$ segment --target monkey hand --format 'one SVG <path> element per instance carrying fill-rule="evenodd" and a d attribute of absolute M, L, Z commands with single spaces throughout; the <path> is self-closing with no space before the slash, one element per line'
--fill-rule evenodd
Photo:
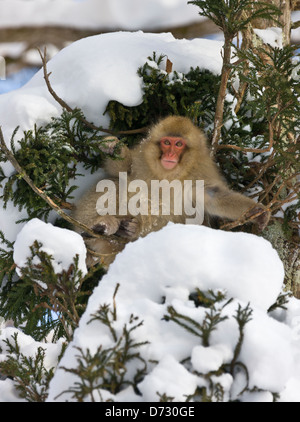
<path fill-rule="evenodd" d="M 107 215 L 105 216 L 99 216 L 99 220 L 94 226 L 93 224 L 92 230 L 99 234 L 103 234 L 109 236 L 114 234 L 118 231 L 120 224 L 120 222 L 116 217 Z"/>
<path fill-rule="evenodd" d="M 104 138 L 103 142 L 100 147 L 101 151 L 107 154 L 112 155 L 113 155 L 115 150 L 117 146 L 120 142 L 118 138 L 114 136 L 108 136 Z"/>
<path fill-rule="evenodd" d="M 270 219 L 271 213 L 262 204 L 258 204 L 252 208 L 247 212 L 246 217 L 247 219 L 251 219 L 253 222 L 257 224 L 259 230 L 262 231 L 267 226 Z"/>
<path fill-rule="evenodd" d="M 140 229 L 140 225 L 137 219 L 132 217 L 129 217 L 122 219 L 120 223 L 119 229 L 116 234 L 117 235 L 124 238 L 129 239 L 136 239 L 139 235 Z"/>

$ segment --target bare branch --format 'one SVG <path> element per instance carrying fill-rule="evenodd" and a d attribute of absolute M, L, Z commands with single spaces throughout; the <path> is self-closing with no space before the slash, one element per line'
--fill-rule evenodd
<path fill-rule="evenodd" d="M 230 230 L 234 228 L 238 227 L 247 223 L 249 223 L 256 219 L 261 215 L 268 211 L 270 211 L 270 208 L 269 207 L 265 207 L 265 209 L 261 209 L 263 210 L 257 212 L 249 217 L 245 217 L 248 212 L 248 210 L 238 219 L 232 222 L 222 224 L 220 228 L 222 230 L 227 229 L 225 230 Z"/>
<path fill-rule="evenodd" d="M 215 116 L 214 123 L 214 128 L 212 136 L 211 149 L 211 155 L 213 156 L 217 150 L 221 134 L 221 129 L 223 125 L 224 106 L 228 82 L 231 71 L 230 61 L 231 59 L 231 48 L 232 38 L 225 35 L 225 42 L 223 48 L 224 50 L 223 63 L 221 75 L 221 81 L 217 100 Z"/>

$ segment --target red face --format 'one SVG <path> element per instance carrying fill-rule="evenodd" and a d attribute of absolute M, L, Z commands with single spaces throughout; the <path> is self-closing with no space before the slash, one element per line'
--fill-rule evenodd
<path fill-rule="evenodd" d="M 162 152 L 161 163 L 164 168 L 168 170 L 174 169 L 179 162 L 182 154 L 186 147 L 186 142 L 180 137 L 167 136 L 160 139 L 160 148 Z"/>

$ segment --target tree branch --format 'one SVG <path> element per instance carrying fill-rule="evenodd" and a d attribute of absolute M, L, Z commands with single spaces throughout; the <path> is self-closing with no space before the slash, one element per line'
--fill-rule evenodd
<path fill-rule="evenodd" d="M 225 34 L 225 40 L 223 48 L 224 50 L 223 63 L 221 75 L 221 81 L 217 100 L 215 116 L 214 123 L 214 127 L 212 136 L 211 149 L 211 155 L 213 156 L 218 148 L 218 144 L 220 139 L 221 133 L 221 129 L 223 125 L 224 106 L 228 82 L 231 71 L 231 67 L 230 63 L 231 57 L 231 45 L 233 38 Z"/>
<path fill-rule="evenodd" d="M 87 226 L 65 213 L 47 194 L 36 186 L 26 172 L 20 165 L 10 150 L 6 146 L 1 126 L 0 127 L 0 148 L 17 172 L 26 182 L 36 194 L 40 197 L 61 217 L 73 225 L 80 228 L 91 236 L 95 238 L 103 238 L 107 239 L 109 238 L 113 238 L 119 242 L 124 244 L 123 240 L 115 236 L 107 236 L 96 233 Z"/>
<path fill-rule="evenodd" d="M 242 214 L 242 216 L 238 219 L 234 221 L 227 223 L 222 224 L 220 228 L 222 230 L 227 229 L 225 230 L 230 230 L 232 229 L 251 222 L 267 211 L 270 211 L 270 207 L 268 205 L 266 208 L 261 210 L 254 214 L 249 217 L 245 217 L 248 212 L 248 210 Z"/>

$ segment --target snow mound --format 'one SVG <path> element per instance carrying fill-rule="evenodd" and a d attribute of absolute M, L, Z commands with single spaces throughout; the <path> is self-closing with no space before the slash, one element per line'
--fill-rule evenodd
<path fill-rule="evenodd" d="M 109 275 L 112 280 L 121 280 L 132 300 L 141 293 L 135 292 L 136 286 L 129 280 L 139 280 L 139 285 L 146 296 L 154 300 L 158 300 L 163 296 L 172 299 L 175 292 L 179 289 L 178 297 L 182 298 L 184 293 L 187 300 L 190 291 L 198 288 L 205 291 L 211 289 L 226 289 L 229 297 L 234 297 L 250 303 L 254 306 L 265 311 L 275 302 L 281 289 L 284 276 L 284 269 L 276 251 L 269 242 L 260 237 L 241 232 L 235 233 L 218 230 L 213 230 L 203 226 L 187 225 L 175 225 L 170 223 L 167 227 L 157 235 L 152 233 L 146 237 L 128 245 L 125 253 L 119 255 L 109 271 Z M 153 280 L 162 280 L 154 290 L 153 286 Z M 127 261 L 131 257 L 132 265 Z M 128 265 L 132 268 L 128 272 Z"/>
<path fill-rule="evenodd" d="M 18 234 L 14 246 L 14 252 L 13 259 L 18 268 L 26 267 L 26 261 L 31 255 L 30 248 L 36 240 L 37 241 L 42 244 L 41 250 L 52 256 L 52 264 L 56 273 L 60 273 L 64 270 L 68 270 L 73 261 L 73 259 L 78 253 L 79 257 L 78 265 L 83 274 L 86 274 L 87 270 L 85 262 L 86 256 L 86 250 L 84 242 L 80 235 L 73 231 L 56 227 L 49 223 L 46 223 L 36 218 L 34 218 L 27 223 Z"/>
<path fill-rule="evenodd" d="M 224 232 L 206 227 L 170 224 L 163 229 L 128 245 L 118 256 L 90 298 L 87 309 L 60 364 L 67 368 L 76 368 L 79 349 L 95 354 L 99 347 L 106 348 L 113 347 L 114 341 L 108 326 L 91 319 L 102 304 L 112 304 L 116 285 L 120 286 L 115 298 L 117 317 L 113 324 L 116 333 L 120 334 L 132 315 L 137 316 L 144 322 L 134 333 L 135 342 L 150 342 L 141 348 L 142 359 L 159 362 L 147 374 L 139 386 L 142 397 L 136 396 L 132 389 L 124 390 L 114 396 L 115 401 L 155 401 L 159 399 L 157 392 L 173 397 L 180 401 L 184 401 L 184 394 L 192 394 L 196 387 L 205 385 L 204 378 L 187 370 L 181 362 L 190 355 L 193 368 L 197 371 L 216 370 L 223 364 L 231 361 L 238 338 L 238 326 L 235 316 L 239 306 L 245 308 L 249 302 L 253 312 L 245 330 L 246 334 L 239 359 L 249 370 L 249 388 L 255 387 L 274 392 L 282 392 L 291 377 L 294 360 L 291 329 L 286 325 L 270 317 L 266 312 L 280 294 L 283 280 L 283 266 L 276 252 L 266 240 L 249 234 Z M 202 306 L 196 307 L 190 296 L 198 287 L 201 291 L 220 290 L 227 292 L 226 299 L 235 298 L 221 310 L 226 318 L 210 336 L 210 348 L 205 349 L 201 343 L 201 339 L 178 325 L 165 319 L 170 305 L 179 313 L 200 322 L 204 319 L 206 311 Z M 73 400 L 68 392 L 79 379 L 59 367 L 50 385 L 49 401 Z M 237 397 L 247 383 L 244 378 L 234 380 L 229 373 L 221 380 L 225 392 Z M 272 394 L 258 395 L 269 399 Z"/>
<path fill-rule="evenodd" d="M 85 38 L 73 43 L 59 52 L 48 64 L 48 70 L 51 74 L 50 79 L 51 84 L 56 93 L 72 107 L 78 107 L 82 109 L 88 119 L 96 124 L 108 126 L 109 121 L 108 117 L 103 115 L 109 100 L 116 100 L 128 106 L 134 106 L 141 103 L 143 92 L 142 80 L 137 73 L 138 68 L 145 64 L 149 56 L 155 52 L 166 55 L 173 63 L 176 71 L 185 73 L 189 71 L 190 67 L 198 67 L 208 69 L 216 73 L 220 72 L 222 64 L 221 54 L 222 42 L 201 39 L 187 40 L 176 40 L 171 33 L 157 34 L 140 32 L 119 32 L 99 35 Z M 0 96 L 1 120 L 5 137 L 9 139 L 14 129 L 18 126 L 23 130 L 31 129 L 35 123 L 39 125 L 48 122 L 52 117 L 60 114 L 61 108 L 49 94 L 45 83 L 42 69 L 27 84 L 20 89 Z M 68 76 L 66 80 L 66 71 Z"/>

